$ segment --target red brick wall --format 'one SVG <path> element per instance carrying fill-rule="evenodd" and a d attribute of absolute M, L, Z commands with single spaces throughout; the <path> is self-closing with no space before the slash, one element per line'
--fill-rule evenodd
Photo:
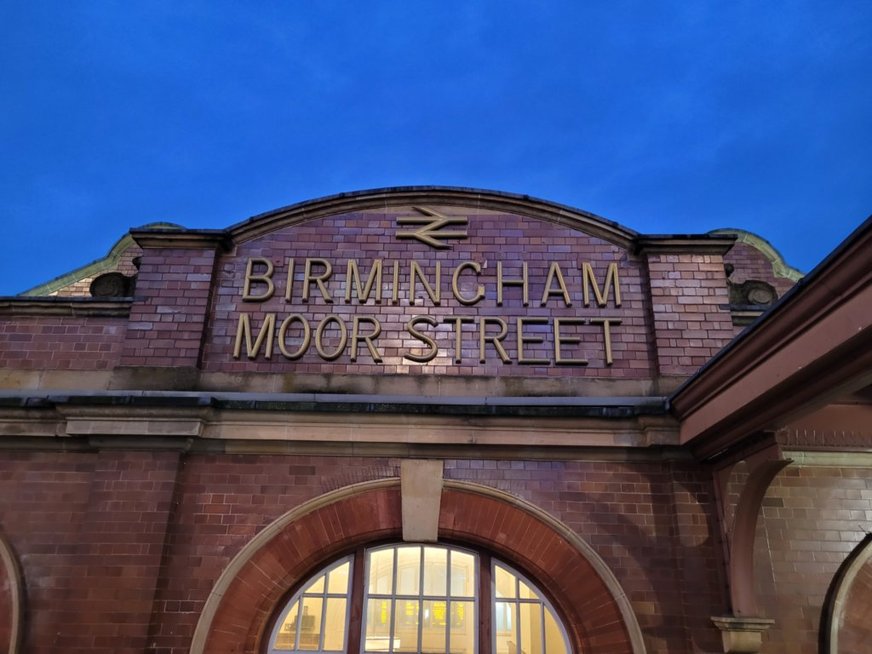
<path fill-rule="evenodd" d="M 650 282 L 656 353 L 661 375 L 688 376 L 695 372 L 734 337 L 734 330 L 728 308 L 729 300 L 724 274 L 723 259 L 720 255 L 686 254 L 650 254 L 647 266 Z"/>
<path fill-rule="evenodd" d="M 0 521 L 20 555 L 29 592 L 28 652 L 52 652 L 61 645 L 71 652 L 185 652 L 210 589 L 228 562 L 258 531 L 294 506 L 325 492 L 360 480 L 396 475 L 396 460 L 362 458 L 187 455 L 179 469 L 175 497 L 172 490 L 177 466 L 175 454 L 16 454 L 1 458 L 0 494 L 9 501 L 0 506 Z M 446 477 L 481 482 L 522 496 L 564 521 L 602 556 L 626 591 L 640 620 L 650 654 L 714 650 L 719 636 L 707 618 L 725 611 L 718 584 L 717 555 L 710 535 L 711 493 L 706 478 L 679 464 L 627 464 L 577 462 L 461 461 L 446 462 Z"/>
<path fill-rule="evenodd" d="M 200 352 L 209 300 L 215 254 L 214 250 L 180 249 L 149 249 L 143 252 L 136 284 L 136 300 L 131 309 L 130 320 L 121 363 L 130 366 L 196 366 Z"/>
<path fill-rule="evenodd" d="M 26 590 L 25 649 L 28 653 L 81 652 L 144 652 L 150 611 L 163 551 L 163 536 L 170 507 L 177 455 L 173 453 L 54 454 L 6 452 L 0 460 L 0 524 L 19 557 Z"/>
<path fill-rule="evenodd" d="M 838 468 L 789 466 L 775 478 L 764 500 L 763 518 L 759 521 L 755 555 L 758 596 L 763 612 L 776 621 L 765 637 L 764 651 L 768 654 L 816 654 L 823 602 L 830 584 L 841 563 L 865 536 L 872 518 L 872 470 L 860 468 Z"/>
<path fill-rule="evenodd" d="M 40 370 L 44 369 L 65 370 L 110 370 L 118 363 L 127 326 L 127 318 L 72 316 L 13 316 L 0 317 L 0 369 Z"/>

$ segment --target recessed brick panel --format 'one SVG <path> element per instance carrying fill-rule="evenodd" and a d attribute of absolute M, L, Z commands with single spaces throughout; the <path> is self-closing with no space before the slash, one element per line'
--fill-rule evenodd
<path fill-rule="evenodd" d="M 0 370 L 60 370 L 83 371 L 110 370 L 118 365 L 127 327 L 127 320 L 123 318 L 86 316 L 0 316 Z"/>
<path fill-rule="evenodd" d="M 397 216 L 420 215 L 410 207 L 383 212 L 343 214 L 286 227 L 240 245 L 234 252 L 220 256 L 204 362 L 206 371 L 243 372 L 537 376 L 586 376 L 639 379 L 652 376 L 640 261 L 626 251 L 597 237 L 551 223 L 516 215 L 445 209 L 451 215 L 469 215 L 468 239 L 451 242 L 451 249 L 436 250 L 420 242 L 395 239 Z M 249 313 L 255 337 L 269 312 L 277 315 L 276 332 L 285 317 L 298 312 L 308 319 L 313 335 L 320 320 L 336 315 L 346 324 L 350 341 L 353 316 L 378 319 L 382 332 L 375 342 L 383 363 L 376 363 L 362 342 L 356 362 L 350 359 L 351 342 L 334 362 L 321 359 L 313 344 L 299 360 L 287 360 L 276 346 L 269 361 L 262 350 L 250 361 L 244 348 L 239 359 L 232 357 L 241 312 Z M 614 364 L 606 365 L 602 325 L 564 326 L 564 335 L 582 338 L 582 344 L 563 346 L 563 358 L 586 358 L 588 366 L 556 365 L 551 326 L 528 326 L 530 337 L 542 337 L 545 342 L 524 344 L 526 357 L 549 359 L 552 364 L 519 364 L 515 319 L 524 318 L 616 318 L 622 322 L 610 328 Z M 462 324 L 462 362 L 455 362 L 455 327 L 442 321 L 452 316 L 502 318 L 508 322 L 509 334 L 502 343 L 513 363 L 503 363 L 492 344 L 486 344 L 486 363 L 480 364 L 478 326 Z M 364 283 L 376 259 L 384 260 L 384 300 L 360 303 L 355 289 L 350 304 L 344 298 L 348 259 L 356 260 Z M 249 257 L 267 259 L 274 264 L 275 296 L 263 302 L 242 301 L 246 265 Z M 614 306 L 612 294 L 607 297 L 607 306 L 597 308 L 592 288 L 589 307 L 584 307 L 581 262 L 589 262 L 602 291 L 609 263 L 617 263 L 620 282 L 621 307 Z M 305 258 L 329 260 L 334 272 L 326 284 L 334 302 L 326 302 L 313 283 L 308 301 L 301 300 Z M 406 330 L 406 323 L 416 315 L 431 316 L 439 325 L 418 327 L 439 343 L 439 356 L 427 363 L 415 363 L 403 355 L 424 353 L 427 347 Z M 435 262 L 442 266 L 441 303 L 436 307 L 419 281 L 411 298 L 409 261 L 417 260 L 430 284 L 435 284 Z M 503 262 L 505 278 L 520 277 L 522 260 L 528 263 L 529 306 L 523 307 L 521 288 L 506 286 L 503 306 L 497 304 L 497 262 Z M 468 307 L 457 300 L 451 292 L 452 270 L 466 260 L 482 265 L 479 277 L 468 270 L 458 277 L 462 294 L 471 298 L 480 283 L 487 293 L 482 301 Z M 559 263 L 572 303 L 567 307 L 562 295 L 554 294 L 541 306 L 551 261 Z M 339 329 L 333 325 L 325 334 L 325 349 L 333 350 L 339 341 Z M 287 338 L 288 350 L 295 351 L 302 341 L 302 330 L 296 325 Z M 398 303 L 391 301 L 394 261 L 400 262 Z M 292 300 L 285 299 L 290 257 L 295 261 Z M 264 294 L 266 284 L 252 284 L 252 293 Z M 488 336 L 500 330 L 495 323 L 490 323 Z"/>

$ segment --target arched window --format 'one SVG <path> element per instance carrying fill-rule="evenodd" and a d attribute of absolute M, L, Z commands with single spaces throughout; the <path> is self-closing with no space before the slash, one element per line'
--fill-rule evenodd
<path fill-rule="evenodd" d="M 295 652 L 346 652 L 370 654 L 570 654 L 566 634 L 553 608 L 535 584 L 504 563 L 491 559 L 488 555 L 455 547 L 425 544 L 400 544 L 365 549 L 331 564 L 306 581 L 278 613 L 268 644 L 268 654 Z"/>

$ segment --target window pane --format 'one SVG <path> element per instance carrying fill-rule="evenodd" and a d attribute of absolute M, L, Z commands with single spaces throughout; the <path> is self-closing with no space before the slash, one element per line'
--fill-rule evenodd
<path fill-rule="evenodd" d="M 541 615 L 543 606 L 539 603 L 521 603 L 519 606 L 519 620 L 521 643 L 521 650 L 526 654 L 542 654 L 542 620 Z"/>
<path fill-rule="evenodd" d="M 500 566 L 495 566 L 495 581 L 496 597 L 501 598 L 516 598 L 516 577 Z"/>
<path fill-rule="evenodd" d="M 523 581 L 519 580 L 519 594 L 520 598 L 525 599 L 540 599 L 538 595 Z"/>
<path fill-rule="evenodd" d="M 473 597 L 475 594 L 474 590 L 475 576 L 475 557 L 470 554 L 453 551 L 451 553 L 451 580 L 450 585 L 452 597 Z"/>
<path fill-rule="evenodd" d="M 316 580 L 307 587 L 304 591 L 305 594 L 322 594 L 324 590 L 325 575 L 320 575 Z"/>
<path fill-rule="evenodd" d="M 333 594 L 348 594 L 348 585 L 350 564 L 346 562 L 336 568 L 329 573 L 327 588 L 327 592 Z"/>
<path fill-rule="evenodd" d="M 396 600 L 395 604 L 396 608 L 394 619 L 394 634 L 393 643 L 395 652 L 416 652 L 418 648 L 418 622 L 419 600 Z"/>
<path fill-rule="evenodd" d="M 365 638 L 364 649 L 369 652 L 387 652 L 390 648 L 390 630 L 392 601 L 385 599 L 368 599 L 367 604 Z"/>
<path fill-rule="evenodd" d="M 344 650 L 347 612 L 346 613 L 347 598 L 328 598 L 324 634 L 324 643 L 323 650 L 328 651 L 340 651 Z"/>
<path fill-rule="evenodd" d="M 295 602 L 293 606 L 277 631 L 275 639 L 274 649 L 285 650 L 293 650 L 295 646 L 299 602 Z"/>
<path fill-rule="evenodd" d="M 565 640 L 563 636 L 562 628 L 558 624 L 550 609 L 546 608 L 545 613 L 545 632 L 546 654 L 567 654 Z"/>
<path fill-rule="evenodd" d="M 473 601 L 451 601 L 450 614 L 450 654 L 474 654 L 476 641 L 476 626 L 475 605 Z"/>
<path fill-rule="evenodd" d="M 424 595 L 446 596 L 447 576 L 447 560 L 448 552 L 445 548 L 424 547 Z"/>
<path fill-rule="evenodd" d="M 496 650 L 497 654 L 520 654 L 517 647 L 516 625 L 515 612 L 516 606 L 514 603 L 497 601 L 495 604 L 494 619 L 494 629 L 496 644 Z"/>
<path fill-rule="evenodd" d="M 369 583 L 368 592 L 371 594 L 390 594 L 394 591 L 392 587 L 393 581 L 393 563 L 394 549 L 390 549 L 378 550 L 370 552 L 369 559 Z"/>
<path fill-rule="evenodd" d="M 320 646 L 321 623 L 323 599 L 319 597 L 304 597 L 302 599 L 302 613 L 300 622 L 299 649 L 304 650 L 317 650 Z"/>
<path fill-rule="evenodd" d="M 421 647 L 421 652 L 427 654 L 442 654 L 446 652 L 447 642 L 447 601 L 440 601 L 424 600 L 423 605 Z"/>
<path fill-rule="evenodd" d="M 397 547 L 397 587 L 396 591 L 398 595 L 418 595 L 420 586 L 421 558 L 421 548 L 416 546 L 414 547 Z"/>

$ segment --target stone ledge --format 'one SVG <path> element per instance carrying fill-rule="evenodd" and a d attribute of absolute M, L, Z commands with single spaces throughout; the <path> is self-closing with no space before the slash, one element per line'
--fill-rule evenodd
<path fill-rule="evenodd" d="M 762 646 L 762 634 L 774 624 L 775 620 L 759 617 L 714 616 L 710 620 L 721 630 L 724 654 L 755 654 L 759 652 Z"/>

